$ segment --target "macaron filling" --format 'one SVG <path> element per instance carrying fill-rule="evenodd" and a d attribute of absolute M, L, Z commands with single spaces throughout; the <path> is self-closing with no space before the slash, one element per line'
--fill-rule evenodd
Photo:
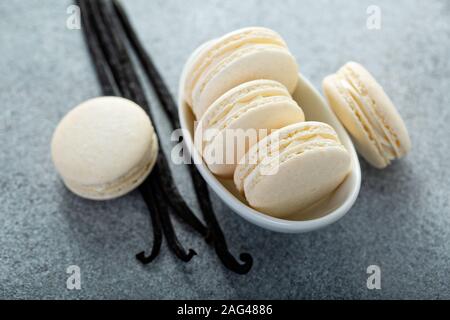
<path fill-rule="evenodd" d="M 271 81 L 268 83 L 254 85 L 244 89 L 242 89 L 235 93 L 225 99 L 221 98 L 215 103 L 211 107 L 203 119 L 208 120 L 203 123 L 205 129 L 214 125 L 219 121 L 225 118 L 229 114 L 244 104 L 248 104 L 257 99 L 278 96 L 283 96 L 290 97 L 290 94 L 284 86 L 277 82 Z M 258 82 L 262 82 L 259 79 Z"/>
<path fill-rule="evenodd" d="M 292 130 L 281 129 L 271 135 L 263 140 L 257 145 L 249 151 L 245 157 L 239 161 L 240 166 L 238 168 L 235 173 L 235 183 L 239 191 L 243 192 L 244 188 L 244 183 L 249 176 L 258 169 L 263 164 L 272 163 L 274 158 L 278 159 L 285 151 L 291 148 L 308 142 L 320 140 L 333 141 L 339 146 L 342 146 L 334 130 L 327 125 L 321 124 L 320 126 L 312 125 Z"/>
<path fill-rule="evenodd" d="M 287 47 L 282 38 L 275 32 L 269 29 L 261 28 L 248 28 L 224 37 L 220 40 L 216 41 L 214 45 L 203 53 L 200 53 L 196 63 L 192 68 L 191 74 L 187 79 L 186 84 L 188 93 L 191 93 L 198 80 L 208 67 L 221 60 L 235 50 L 243 46 L 251 44 L 269 44 L 282 47 Z"/>
<path fill-rule="evenodd" d="M 280 157 L 268 158 L 264 159 L 253 171 L 251 171 L 244 181 L 243 189 L 246 190 L 254 188 L 261 180 L 265 176 L 272 174 L 276 174 L 277 166 L 280 166 L 285 163 L 310 151 L 316 151 L 320 149 L 325 149 L 329 150 L 331 147 L 346 151 L 344 146 L 334 140 L 316 137 L 299 144 L 293 145 L 281 152 Z"/>
<path fill-rule="evenodd" d="M 193 101 L 194 105 L 199 96 L 203 93 L 208 83 L 217 75 L 235 61 L 245 56 L 261 52 L 268 50 L 278 51 L 282 51 L 284 53 L 290 54 L 287 48 L 282 47 L 277 45 L 269 44 L 251 44 L 240 48 L 226 55 L 221 59 L 219 63 L 213 65 L 205 70 L 200 78 L 193 88 Z"/>
<path fill-rule="evenodd" d="M 203 128 L 203 134 L 202 138 L 203 144 L 206 144 L 205 153 L 209 147 L 209 143 L 213 142 L 217 138 L 221 137 L 221 135 L 225 135 L 225 129 L 234 130 L 231 129 L 233 122 L 234 122 L 243 117 L 248 113 L 259 108 L 263 108 L 270 105 L 278 103 L 295 103 L 291 98 L 279 96 L 273 97 L 258 97 L 254 98 L 253 102 L 246 104 L 242 104 L 238 106 L 234 106 L 233 110 L 235 111 L 221 119 L 217 119 L 213 126 Z M 267 130 L 272 130 L 272 128 L 268 128 Z M 215 134 L 208 134 L 210 133 L 217 133 Z M 238 110 L 237 107 L 241 107 Z"/>
<path fill-rule="evenodd" d="M 291 103 L 295 104 L 292 98 L 284 96 L 271 96 L 265 97 L 259 96 L 254 98 L 250 102 L 236 105 L 232 108 L 230 113 L 221 118 L 216 120 L 216 122 L 210 127 L 214 129 L 223 130 L 230 127 L 231 123 L 241 117 L 245 114 L 257 108 L 263 107 L 266 105 L 280 103 Z"/>
<path fill-rule="evenodd" d="M 397 137 L 390 127 L 385 122 L 377 111 L 377 107 L 375 101 L 369 97 L 368 92 L 364 85 L 357 75 L 350 67 L 346 66 L 341 69 L 336 75 L 336 85 L 338 90 L 352 111 L 359 120 L 364 130 L 366 135 L 372 142 L 376 149 L 387 165 L 393 160 L 402 156 L 400 148 L 400 143 Z"/>

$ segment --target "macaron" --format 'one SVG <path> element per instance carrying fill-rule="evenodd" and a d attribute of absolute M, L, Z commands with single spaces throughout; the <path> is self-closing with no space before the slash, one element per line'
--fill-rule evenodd
<path fill-rule="evenodd" d="M 303 122 L 288 126 L 276 131 L 259 142 L 252 147 L 238 165 L 234 174 L 234 181 L 237 188 L 245 197 L 250 205 L 259 211 L 278 218 L 285 218 L 292 214 L 296 214 L 316 203 L 334 191 L 344 180 L 351 170 L 351 158 L 347 150 L 341 143 L 335 130 L 327 124 L 318 122 Z"/>
<path fill-rule="evenodd" d="M 323 82 L 323 89 L 329 103 L 334 111 L 351 135 L 358 151 L 370 164 L 379 169 L 387 167 L 392 160 L 402 158 L 411 150 L 411 141 L 406 127 L 398 111 L 381 86 L 369 72 L 360 64 L 353 62 L 349 62 L 336 73 L 325 78 Z"/>
<path fill-rule="evenodd" d="M 269 29 L 260 27 L 249 27 L 232 32 L 206 45 L 192 61 L 188 67 L 185 82 L 185 99 L 192 108 L 195 116 L 199 119 L 210 105 L 224 93 L 240 84 L 253 80 L 262 79 L 276 80 L 284 85 L 291 94 L 294 90 L 298 80 L 298 67 L 295 59 L 289 50 L 286 44 L 279 34 Z"/>
<path fill-rule="evenodd" d="M 69 112 L 61 121 L 54 132 L 51 144 L 51 151 L 53 162 L 65 185 L 74 193 L 84 198 L 96 200 L 103 200 L 116 198 L 123 195 L 136 188 L 147 177 L 154 166 L 158 155 L 158 140 L 150 119 L 140 106 L 129 100 L 117 97 L 99 97 L 82 103 Z"/>
<path fill-rule="evenodd" d="M 252 145 L 275 130 L 297 122 L 305 121 L 303 110 L 292 98 L 287 88 L 281 83 L 271 80 L 254 80 L 240 85 L 228 91 L 215 101 L 201 118 L 197 126 L 194 138 L 195 144 L 212 173 L 224 178 L 232 178 L 237 164 Z"/>

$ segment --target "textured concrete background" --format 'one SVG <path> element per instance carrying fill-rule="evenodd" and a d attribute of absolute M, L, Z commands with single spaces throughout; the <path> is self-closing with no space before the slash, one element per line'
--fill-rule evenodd
<path fill-rule="evenodd" d="M 299 61 L 302 72 L 318 87 L 322 78 L 350 59 L 364 63 L 386 88 L 406 121 L 413 143 L 413 151 L 406 159 L 383 171 L 376 171 L 362 161 L 363 179 L 361 193 L 355 205 L 345 218 L 324 230 L 304 235 L 285 235 L 273 233 L 251 225 L 233 213 L 215 196 L 215 207 L 233 252 L 249 251 L 253 254 L 256 264 L 249 275 L 239 276 L 225 270 L 218 261 L 214 252 L 182 225 L 175 223 L 182 242 L 198 251 L 199 255 L 187 264 L 179 262 L 164 244 L 162 253 L 154 264 L 144 268 L 135 260 L 134 254 L 150 245 L 151 233 L 147 211 L 139 194 L 135 192 L 118 200 L 100 203 L 82 200 L 71 194 L 63 187 L 52 166 L 49 149 L 52 132 L 62 116 L 81 101 L 101 94 L 80 30 L 66 30 L 68 1 L 17 0 L 0 2 L 0 133 L 0 298 L 375 298 L 450 298 L 450 211 L 449 206 L 450 94 L 450 6 L 448 1 L 316 1 L 202 1 L 148 1 L 140 0 L 126 1 L 125 6 L 146 47 L 152 54 L 174 94 L 183 63 L 193 49 L 203 41 L 243 26 L 260 25 L 272 27 L 284 36 Z M 366 10 L 369 4 L 378 4 L 382 10 L 382 30 L 369 32 L 366 27 Z M 366 268 L 373 263 L 382 267 L 382 291 L 366 290 Z M 82 291 L 66 290 L 66 268 L 73 264 L 80 266 L 82 273 Z M 184 168 L 175 168 L 177 180 L 187 201 L 197 209 Z M 160 117 L 157 125 L 168 135 L 165 119 Z M 168 136 L 161 137 L 167 148 Z"/>

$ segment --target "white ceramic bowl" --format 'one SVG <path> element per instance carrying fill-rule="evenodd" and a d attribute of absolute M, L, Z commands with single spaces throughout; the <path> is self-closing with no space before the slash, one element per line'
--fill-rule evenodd
<path fill-rule="evenodd" d="M 298 85 L 292 96 L 302 108 L 308 121 L 318 121 L 330 124 L 337 132 L 341 141 L 350 153 L 352 160 L 352 169 L 350 174 L 334 193 L 327 198 L 312 207 L 286 219 L 275 218 L 255 210 L 249 206 L 245 200 L 237 191 L 232 180 L 225 180 L 214 176 L 203 162 L 199 153 L 194 147 L 193 140 L 194 122 L 195 118 L 184 99 L 183 87 L 187 66 L 202 47 L 196 50 L 186 64 L 181 77 L 178 99 L 179 117 L 187 149 L 200 173 L 214 192 L 236 213 L 253 224 L 273 231 L 287 233 L 303 233 L 319 229 L 334 223 L 345 215 L 353 205 L 359 193 L 361 180 L 361 170 L 356 151 L 350 138 L 345 130 L 323 98 L 307 79 L 300 74 Z"/>

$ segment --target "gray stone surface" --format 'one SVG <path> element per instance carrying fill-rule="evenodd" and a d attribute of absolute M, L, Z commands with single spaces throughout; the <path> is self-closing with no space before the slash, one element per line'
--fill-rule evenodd
<path fill-rule="evenodd" d="M 284 36 L 298 59 L 303 73 L 318 87 L 322 78 L 350 59 L 360 61 L 368 67 L 385 87 L 404 117 L 413 141 L 413 151 L 406 159 L 383 171 L 376 171 L 362 161 L 363 181 L 360 195 L 355 205 L 345 218 L 324 230 L 303 235 L 286 235 L 269 232 L 248 223 L 233 213 L 215 196 L 214 203 L 233 252 L 249 251 L 253 254 L 255 265 L 250 274 L 241 277 L 224 269 L 211 249 L 185 227 L 176 223 L 182 242 L 200 252 L 188 265 L 178 262 L 165 245 L 156 263 L 145 268 L 136 262 L 133 254 L 151 245 L 151 232 L 148 215 L 140 195 L 136 192 L 117 200 L 100 203 L 82 200 L 68 192 L 57 177 L 51 162 L 49 149 L 52 132 L 61 117 L 79 102 L 101 94 L 80 30 L 66 29 L 66 9 L 70 1 L 17 0 L 0 2 L 0 134 L 0 298 L 333 298 L 450 298 L 450 211 L 449 206 L 450 94 L 450 6 L 448 1 L 311 1 L 181 1 L 127 1 L 125 6 L 147 49 L 151 52 L 173 93 L 177 91 L 178 78 L 184 62 L 191 51 L 204 40 L 243 26 L 260 25 L 272 27 Z M 380 265 L 382 270 L 382 291 L 369 291 L 366 287 L 366 267 L 372 264 Z M 370 32 L 366 27 L 366 7 L 376 3 L 382 10 L 382 30 Z M 66 290 L 66 268 L 73 264 L 80 266 L 82 273 L 82 291 Z M 185 169 L 177 166 L 175 173 L 183 194 L 192 207 L 197 208 Z M 157 124 L 165 134 L 161 137 L 167 149 L 169 132 L 164 118 L 160 116 Z M 154 96 L 150 95 L 151 102 L 157 106 Z"/>

